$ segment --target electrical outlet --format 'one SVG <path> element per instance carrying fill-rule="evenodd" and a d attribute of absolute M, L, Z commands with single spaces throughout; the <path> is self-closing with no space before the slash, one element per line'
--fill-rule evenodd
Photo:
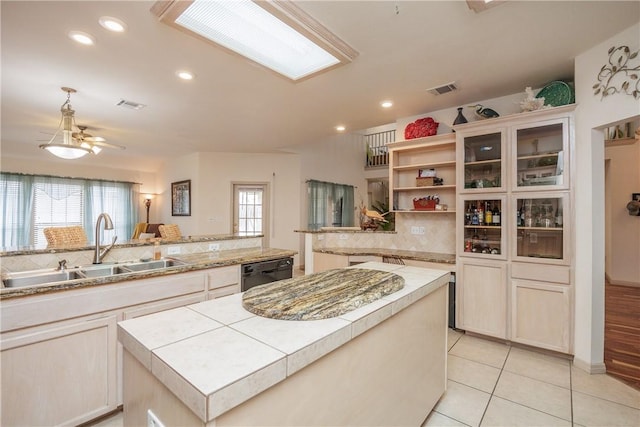
<path fill-rule="evenodd" d="M 178 246 L 169 246 L 167 249 L 167 254 L 170 255 L 176 255 L 181 253 L 181 248 Z"/>
<path fill-rule="evenodd" d="M 413 226 L 411 228 L 411 234 L 416 235 L 424 235 L 425 233 L 425 227 Z"/>
<path fill-rule="evenodd" d="M 209 251 L 219 251 L 220 249 L 220 244 L 218 243 L 210 243 L 209 246 Z"/>
<path fill-rule="evenodd" d="M 350 237 L 346 234 L 340 234 L 339 239 L 342 240 L 346 240 Z"/>
<path fill-rule="evenodd" d="M 165 427 L 165 426 L 159 419 L 151 410 L 152 409 L 148 409 L 147 414 L 147 427 Z"/>

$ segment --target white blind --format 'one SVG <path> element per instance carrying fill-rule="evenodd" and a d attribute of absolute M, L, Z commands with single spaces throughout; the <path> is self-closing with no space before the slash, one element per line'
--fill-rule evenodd
<path fill-rule="evenodd" d="M 68 182 L 66 180 L 59 182 L 39 182 L 34 184 L 34 244 L 37 246 L 46 245 L 47 243 L 43 230 L 48 227 L 83 226 L 83 220 L 85 212 L 84 199 L 84 189 L 82 185 Z"/>

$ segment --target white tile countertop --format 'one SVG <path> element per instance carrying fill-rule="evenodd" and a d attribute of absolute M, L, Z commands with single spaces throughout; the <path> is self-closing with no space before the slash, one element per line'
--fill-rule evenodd
<path fill-rule="evenodd" d="M 278 383 L 407 307 L 432 292 L 448 283 L 449 273 L 438 270 L 379 263 L 365 263 L 352 268 L 362 268 L 392 272 L 404 278 L 404 288 L 369 304 L 337 317 L 321 320 L 299 321 L 276 320 L 257 316 L 242 307 L 242 293 L 125 321 L 119 323 L 118 338 L 129 352 L 203 421 L 208 422 Z"/>

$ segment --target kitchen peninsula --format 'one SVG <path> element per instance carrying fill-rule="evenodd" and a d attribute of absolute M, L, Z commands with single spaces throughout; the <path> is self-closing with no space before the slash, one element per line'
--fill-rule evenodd
<path fill-rule="evenodd" d="M 446 388 L 447 272 L 392 264 L 366 263 L 359 266 L 276 282 L 239 294 L 175 309 L 119 323 L 118 336 L 124 347 L 124 425 L 146 425 L 149 411 L 166 426 L 179 425 L 223 426 L 230 425 L 421 425 Z M 244 308 L 260 302 L 262 309 L 253 311 L 263 313 L 269 289 L 275 293 L 274 303 L 280 304 L 287 288 L 296 289 L 290 292 L 290 309 L 310 312 L 321 300 L 298 297 L 297 292 L 310 288 L 331 289 L 330 305 L 345 305 L 356 300 L 355 309 L 320 320 L 280 320 L 259 316 Z M 359 291 L 356 280 L 368 290 L 367 298 L 378 291 L 377 296 L 358 306 Z M 352 283 L 338 289 L 342 276 Z M 305 286 L 295 288 L 299 280 L 306 281 Z M 341 292 L 347 292 L 348 296 L 335 297 Z"/>

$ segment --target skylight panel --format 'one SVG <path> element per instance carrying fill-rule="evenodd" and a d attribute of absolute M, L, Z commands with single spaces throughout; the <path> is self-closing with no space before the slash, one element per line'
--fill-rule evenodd
<path fill-rule="evenodd" d="M 295 82 L 303 80 L 325 71 L 350 62 L 359 54 L 320 23 L 311 17 L 292 1 L 287 0 L 269 1 L 233 0 L 159 0 L 151 7 L 151 12 L 158 16 L 162 22 L 243 56 Z"/>

